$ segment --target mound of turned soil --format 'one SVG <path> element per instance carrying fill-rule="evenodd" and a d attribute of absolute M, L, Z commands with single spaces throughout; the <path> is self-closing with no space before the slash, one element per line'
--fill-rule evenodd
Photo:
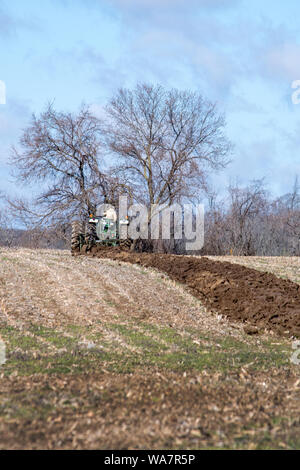
<path fill-rule="evenodd" d="M 94 250 L 92 255 L 102 258 L 108 258 L 153 268 L 165 273 L 172 279 L 186 285 L 191 293 L 196 297 L 209 309 L 227 317 L 232 321 L 240 321 L 247 324 L 245 330 L 251 335 L 266 329 L 271 330 L 281 335 L 300 337 L 300 286 L 288 280 L 280 279 L 272 274 L 260 272 L 237 264 L 215 261 L 205 258 L 198 258 L 161 254 L 132 253 L 127 251 L 122 251 L 119 247 Z"/>

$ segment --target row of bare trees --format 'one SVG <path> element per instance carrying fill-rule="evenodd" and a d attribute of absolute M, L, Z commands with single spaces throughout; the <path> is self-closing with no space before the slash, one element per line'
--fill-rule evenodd
<path fill-rule="evenodd" d="M 7 199 L 5 195 L 0 193 L 0 213 L 0 246 L 9 247 L 46 248 L 54 248 L 61 249 L 66 248 L 68 242 L 68 238 L 64 232 L 64 228 L 60 227 L 59 225 L 51 227 L 44 226 L 41 227 L 35 226 L 28 228 L 19 229 L 14 217 L 11 212 L 10 208 L 7 204 Z"/>
<path fill-rule="evenodd" d="M 211 201 L 210 208 L 206 214 L 206 228 L 204 254 L 223 255 L 229 254 L 251 256 L 255 255 L 268 256 L 300 256 L 300 188 L 296 177 L 294 186 L 290 193 L 276 199 L 271 198 L 265 188 L 263 180 L 252 182 L 248 187 L 230 186 L 227 192 L 227 199 L 217 202 L 215 198 Z"/>
<path fill-rule="evenodd" d="M 276 199 L 270 197 L 264 185 L 264 181 L 253 181 L 248 187 L 241 187 L 237 185 L 228 187 L 226 197 L 220 200 L 215 196 L 210 197 L 205 216 L 205 245 L 199 254 L 206 255 L 271 256 L 300 256 L 300 188 L 297 177 L 290 193 Z M 68 233 L 64 233 L 63 228 L 59 225 L 41 228 L 36 227 L 26 230 L 16 230 L 8 212 L 0 211 L 0 246 L 20 246 L 44 248 L 66 248 L 68 244 Z M 165 252 L 185 253 L 185 240 L 161 240 L 144 244 L 143 248 Z"/>
<path fill-rule="evenodd" d="M 225 120 L 214 104 L 206 100 L 198 93 L 166 89 L 160 86 L 139 84 L 133 90 L 123 89 L 119 90 L 105 109 L 103 120 L 95 117 L 87 106 L 82 106 L 77 114 L 58 112 L 51 103 L 40 116 L 33 116 L 30 125 L 22 134 L 19 144 L 12 149 L 11 163 L 16 182 L 26 187 L 26 193 L 32 193 L 31 197 L 6 197 L 6 215 L 0 214 L 0 244 L 10 245 L 23 243 L 27 245 L 66 247 L 70 237 L 70 225 L 73 220 L 86 220 L 99 204 L 103 203 L 116 205 L 120 195 L 129 195 L 131 202 L 144 203 L 149 209 L 156 204 L 170 206 L 175 203 L 203 201 L 209 195 L 209 208 L 206 212 L 206 230 L 204 254 L 299 254 L 299 186 L 297 180 L 291 193 L 272 202 L 261 180 L 257 181 L 245 188 L 230 185 L 226 200 L 220 201 L 210 192 L 208 173 L 225 168 L 229 161 L 231 146 L 224 133 Z M 160 249 L 183 252 L 183 242 L 160 243 Z"/>

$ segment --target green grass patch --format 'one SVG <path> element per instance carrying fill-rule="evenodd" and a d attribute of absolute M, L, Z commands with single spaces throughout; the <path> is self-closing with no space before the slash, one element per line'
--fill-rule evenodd
<path fill-rule="evenodd" d="M 70 351 L 75 346 L 79 339 L 72 337 L 67 337 L 53 329 L 47 328 L 43 326 L 36 325 L 32 325 L 29 330 L 36 336 L 42 337 L 48 342 L 61 349 L 66 348 Z"/>
<path fill-rule="evenodd" d="M 25 333 L 27 331 L 23 332 L 12 327 L 6 326 L 8 327 L 1 327 L 0 329 L 1 335 L 6 344 L 9 351 L 12 351 L 16 349 L 21 349 L 24 351 L 36 350 L 40 350 L 44 349 L 43 345 L 35 338 Z"/>
<path fill-rule="evenodd" d="M 124 339 L 134 346 L 140 348 L 144 351 L 150 351 L 158 353 L 167 349 L 163 344 L 155 340 L 139 331 L 127 326 L 118 324 L 112 324 L 108 327 L 117 332 L 124 337 Z"/>
<path fill-rule="evenodd" d="M 29 376 L 37 374 L 72 374 L 92 372 L 101 372 L 104 363 L 111 358 L 105 352 L 92 350 L 88 352 L 78 352 L 61 354 L 52 356 L 48 356 L 40 358 L 29 357 L 21 358 L 22 359 L 16 358 L 12 355 L 8 355 L 7 363 L 3 367 L 3 371 L 5 375 L 10 375 L 16 371 L 22 376 Z"/>
<path fill-rule="evenodd" d="M 248 366 L 253 369 L 266 370 L 273 367 L 279 367 L 290 365 L 291 348 L 287 343 L 281 342 L 274 344 L 270 341 L 262 341 L 257 346 L 254 341 L 244 342 L 231 337 L 210 337 L 194 331 L 192 335 L 185 331 L 182 335 L 172 328 L 151 325 L 144 323 L 139 323 L 139 330 L 132 324 L 110 324 L 104 326 L 122 337 L 125 343 L 137 347 L 137 352 L 132 352 L 124 344 L 123 351 L 119 343 L 116 350 L 116 343 L 105 341 L 100 326 L 100 331 L 95 331 L 91 326 L 69 325 L 66 329 L 72 337 L 66 337 L 63 333 L 47 327 L 32 324 L 29 329 L 33 337 L 16 329 L 6 326 L 1 329 L 1 334 L 7 346 L 7 363 L 1 367 L 5 374 L 10 374 L 16 371 L 22 375 L 65 373 L 84 373 L 94 371 L 99 371 L 103 368 L 119 373 L 131 373 L 138 369 L 148 368 L 163 369 L 175 371 L 200 371 L 205 370 L 225 373 L 238 370 L 242 367 Z M 86 348 L 81 344 L 84 338 L 93 342 L 96 347 Z M 48 344 L 56 347 L 57 351 L 37 339 L 44 338 Z M 197 338 L 200 344 L 194 344 Z"/>

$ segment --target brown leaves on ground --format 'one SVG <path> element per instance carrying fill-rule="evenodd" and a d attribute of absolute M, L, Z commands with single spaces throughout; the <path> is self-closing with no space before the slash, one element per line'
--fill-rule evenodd
<path fill-rule="evenodd" d="M 8 396 L 5 416 L 0 419 L 0 447 L 7 449 L 155 449 L 234 448 L 296 448 L 299 444 L 299 379 L 287 371 L 270 370 L 269 375 L 242 370 L 239 374 L 230 374 L 225 377 L 220 374 L 188 374 L 163 373 L 152 370 L 124 376 L 108 374 L 56 377 L 37 376 L 30 380 L 23 378 L 10 378 L 5 382 L 1 381 L 1 397 Z M 27 418 L 30 414 L 30 407 L 35 406 L 33 399 L 43 411 L 32 420 Z"/>
<path fill-rule="evenodd" d="M 7 343 L 7 362 L 0 370 L 0 449 L 136 449 L 225 448 L 300 448 L 299 397 L 299 368 L 289 363 L 290 342 L 272 335 L 246 336 L 241 323 L 233 323 L 206 308 L 180 285 L 157 271 L 115 261 L 84 257 L 72 258 L 68 252 L 22 250 L 0 250 L 0 326 L 2 339 Z M 207 285 L 215 293 L 227 286 L 228 276 L 215 277 L 207 270 Z M 192 269 L 186 269 L 184 276 L 191 277 Z"/>

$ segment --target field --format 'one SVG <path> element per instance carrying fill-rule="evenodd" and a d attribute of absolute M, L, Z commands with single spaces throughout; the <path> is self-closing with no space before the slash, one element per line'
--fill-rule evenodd
<path fill-rule="evenodd" d="M 191 282 L 194 264 L 179 274 L 175 262 L 168 268 L 163 257 L 150 260 L 147 256 L 109 255 L 106 259 L 94 257 L 71 257 L 68 252 L 0 249 L 0 334 L 6 345 L 7 362 L 0 367 L 0 448 L 5 449 L 237 449 L 300 449 L 299 393 L 300 385 L 300 367 L 291 363 L 293 341 L 290 334 L 298 331 L 299 321 L 292 314 L 297 307 L 300 273 L 299 259 L 289 258 L 231 258 L 222 260 L 239 264 L 232 272 L 236 279 L 212 279 L 216 258 L 198 261 L 206 264 L 207 275 L 200 288 Z M 228 298 L 227 282 L 231 283 L 231 292 L 241 287 L 238 280 L 241 264 L 262 271 L 261 275 L 251 270 L 247 271 L 247 283 L 256 286 L 260 303 L 253 299 L 254 317 L 247 323 L 237 316 L 247 301 L 246 294 L 240 298 Z M 269 300 L 265 312 L 274 308 L 287 314 L 282 321 L 280 314 L 259 316 L 258 305 L 262 305 L 262 290 Z M 214 295 L 210 298 L 207 293 L 213 285 Z M 289 336 L 284 334 L 284 325 L 288 325 Z M 274 292 L 271 296 L 265 285 Z"/>

